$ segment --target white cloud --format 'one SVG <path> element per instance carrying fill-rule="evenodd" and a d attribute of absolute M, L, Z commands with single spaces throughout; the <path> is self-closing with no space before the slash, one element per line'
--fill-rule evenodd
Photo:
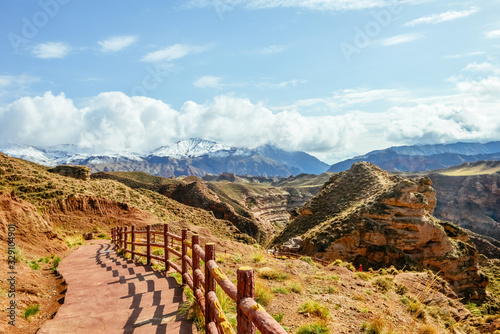
<path fill-rule="evenodd" d="M 485 34 L 487 38 L 499 38 L 500 36 L 500 29 L 498 30 L 496 30 L 490 31 Z"/>
<path fill-rule="evenodd" d="M 303 80 L 293 79 L 294 80 L 285 81 L 277 83 L 262 82 L 257 84 L 257 87 L 261 89 L 282 89 L 290 87 L 295 87 L 299 84 L 307 81 Z"/>
<path fill-rule="evenodd" d="M 36 82 L 38 82 L 40 79 L 36 77 L 31 76 L 25 73 L 24 74 L 18 75 L 0 75 L 0 88 L 4 88 L 3 89 L 16 86 L 17 87 L 24 87 Z"/>
<path fill-rule="evenodd" d="M 205 76 L 201 77 L 193 83 L 193 85 L 199 88 L 206 88 L 221 89 L 223 86 L 220 81 L 221 81 L 221 77 L 211 76 Z"/>
<path fill-rule="evenodd" d="M 499 75 L 500 73 L 500 67 L 497 66 L 491 63 L 487 62 L 480 63 L 474 62 L 475 63 L 468 64 L 464 69 L 464 71 L 475 72 L 491 73 L 492 74 Z"/>
<path fill-rule="evenodd" d="M 197 46 L 185 44 L 175 44 L 153 52 L 146 54 L 140 61 L 147 62 L 154 62 L 169 61 L 181 58 L 191 54 L 201 53 L 209 50 L 211 48 L 208 46 Z"/>
<path fill-rule="evenodd" d="M 98 43 L 101 47 L 101 52 L 107 53 L 108 52 L 114 52 L 119 51 L 127 47 L 128 47 L 137 41 L 137 36 L 133 36 L 129 35 L 130 36 L 115 36 L 110 38 L 103 41 L 98 41 Z"/>
<path fill-rule="evenodd" d="M 411 21 L 405 24 L 404 26 L 408 26 L 410 27 L 415 26 L 421 24 L 436 24 L 451 21 L 458 19 L 467 17 L 479 11 L 479 8 L 475 7 L 471 7 L 470 9 L 461 11 L 450 11 L 438 14 L 434 14 L 429 16 L 422 17 Z"/>
<path fill-rule="evenodd" d="M 380 43 L 383 46 L 393 46 L 401 44 L 406 43 L 412 42 L 421 38 L 422 36 L 419 34 L 413 34 L 409 33 L 411 34 L 403 34 L 399 35 L 389 38 L 381 40 Z"/>
<path fill-rule="evenodd" d="M 76 107 L 71 99 L 66 98 L 63 94 L 55 95 L 48 91 L 42 96 L 21 98 L 0 111 L 0 122 L 2 129 L 0 133 L 0 144 L 9 143 L 36 144 L 41 146 L 71 143 L 93 148 L 99 151 L 122 150 L 144 152 L 185 138 L 196 137 L 218 140 L 230 145 L 253 147 L 269 143 L 289 149 L 325 151 L 338 147 L 346 148 L 363 129 L 355 117 L 349 115 L 317 117 L 306 117 L 290 110 L 274 113 L 261 103 L 253 104 L 249 100 L 227 96 L 216 97 L 213 101 L 203 104 L 187 101 L 178 112 L 171 108 L 164 102 L 146 97 L 131 97 L 119 92 L 102 93 L 85 101 L 81 106 Z"/>
<path fill-rule="evenodd" d="M 286 48 L 284 45 L 271 45 L 264 48 L 258 50 L 254 53 L 261 55 L 268 55 L 275 54 L 283 52 Z"/>
<path fill-rule="evenodd" d="M 71 48 L 68 44 L 60 42 L 48 42 L 46 43 L 42 43 L 37 45 L 32 49 L 32 53 L 38 58 L 46 59 L 55 58 L 63 58 L 71 52 Z"/>
<path fill-rule="evenodd" d="M 40 78 L 29 75 L 25 73 L 20 75 L 0 75 L 0 102 L 4 99 L 9 99 L 9 101 L 13 101 L 13 100 L 26 95 L 29 94 L 29 87 L 33 84 L 40 81 Z"/>
<path fill-rule="evenodd" d="M 487 53 L 485 52 L 478 51 L 476 52 L 472 52 L 460 54 L 450 55 L 445 56 L 442 58 L 449 59 L 453 59 L 470 57 L 477 56 L 485 55 Z"/>
<path fill-rule="evenodd" d="M 369 0 L 360 0 L 356 1 L 342 0 L 260 0 L 189 0 L 187 6 L 190 7 L 212 7 L 216 10 L 221 11 L 227 11 L 237 7 L 241 7 L 249 9 L 266 9 L 283 7 L 281 8 L 301 8 L 313 10 L 330 11 L 358 10 L 382 7 L 395 4 L 398 5 L 408 1 Z"/>

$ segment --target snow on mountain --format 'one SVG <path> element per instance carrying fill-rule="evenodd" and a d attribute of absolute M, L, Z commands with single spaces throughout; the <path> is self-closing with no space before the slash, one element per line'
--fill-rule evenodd
<path fill-rule="evenodd" d="M 154 173 L 169 171 L 175 174 L 183 175 L 192 173 L 191 168 L 198 169 L 201 176 L 205 173 L 217 174 L 225 172 L 254 175 L 281 176 L 287 176 L 302 173 L 323 173 L 328 166 L 314 157 L 304 152 L 289 152 L 270 146 L 253 149 L 231 147 L 214 141 L 192 138 L 192 139 L 180 141 L 175 144 L 161 147 L 147 154 L 120 152 L 95 153 L 92 149 L 67 144 L 42 148 L 28 145 L 12 145 L 0 148 L 0 152 L 50 167 L 58 165 L 85 165 L 91 167 L 94 171 L 107 170 L 139 170 Z"/>
<path fill-rule="evenodd" d="M 236 151 L 237 149 L 231 147 L 214 141 L 205 140 L 197 138 L 190 138 L 192 139 L 179 141 L 175 144 L 161 147 L 151 152 L 151 156 L 164 157 L 170 157 L 180 159 L 188 157 L 192 158 L 207 155 L 213 155 L 219 157 L 229 156 L 231 151 Z"/>
<path fill-rule="evenodd" d="M 12 145 L 1 147 L 0 151 L 10 156 L 30 161 L 39 164 L 51 167 L 53 167 L 57 165 L 56 161 L 50 157 L 42 150 L 33 146 L 27 145 L 16 144 L 12 144 Z"/>

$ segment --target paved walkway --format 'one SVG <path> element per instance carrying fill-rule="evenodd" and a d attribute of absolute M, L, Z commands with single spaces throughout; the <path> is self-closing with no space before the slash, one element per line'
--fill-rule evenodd
<path fill-rule="evenodd" d="M 115 333 L 133 334 L 150 333 L 179 333 L 186 334 L 197 333 L 194 325 L 178 315 L 178 308 L 183 299 L 182 289 L 178 287 L 174 278 L 165 276 L 161 273 L 154 271 L 148 266 L 140 265 L 117 256 L 113 245 L 106 240 L 94 240 L 89 244 L 82 246 L 62 260 L 58 268 L 67 283 L 67 289 L 64 302 L 54 318 L 46 322 L 36 334 L 61 334 L 76 333 L 80 334 Z"/>

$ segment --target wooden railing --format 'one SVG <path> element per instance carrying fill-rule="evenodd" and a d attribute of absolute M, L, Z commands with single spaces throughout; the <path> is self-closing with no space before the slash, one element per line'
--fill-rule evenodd
<path fill-rule="evenodd" d="M 206 243 L 204 249 L 200 246 L 199 236 L 195 233 L 191 237 L 191 241 L 188 240 L 188 230 L 182 230 L 181 236 L 176 235 L 169 232 L 169 225 L 165 224 L 162 231 L 155 231 L 148 225 L 145 230 L 136 230 L 133 225 L 130 230 L 126 227 L 118 227 L 112 228 L 112 241 L 125 254 L 130 253 L 133 259 L 137 256 L 145 257 L 147 264 L 151 265 L 152 259 L 165 263 L 166 272 L 172 269 L 182 275 L 182 283 L 186 285 L 191 289 L 205 316 L 205 325 L 207 333 L 213 334 L 220 333 L 228 334 L 235 333 L 227 319 L 216 296 L 216 285 L 218 284 L 229 297 L 236 302 L 237 312 L 237 333 L 249 333 L 254 334 L 256 328 L 263 334 L 280 333 L 285 334 L 287 333 L 276 320 L 263 309 L 255 300 L 255 291 L 254 270 L 250 267 L 240 267 L 237 271 L 237 286 L 234 285 L 216 264 L 215 243 Z M 163 256 L 159 256 L 152 253 L 153 248 L 164 250 Z M 146 253 L 141 253 L 136 250 L 137 246 L 146 248 Z M 181 263 L 176 263 L 172 255 L 176 256 Z M 191 258 L 187 249 L 191 249 Z M 203 260 L 204 271 L 201 269 Z"/>

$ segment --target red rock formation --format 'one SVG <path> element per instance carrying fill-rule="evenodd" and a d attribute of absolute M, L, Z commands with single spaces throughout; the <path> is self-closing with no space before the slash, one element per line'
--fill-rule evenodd
<path fill-rule="evenodd" d="M 281 243 L 292 237 L 300 236 L 305 240 L 301 253 L 317 256 L 332 261 L 336 259 L 353 262 L 356 268 L 361 264 L 366 268 L 387 267 L 391 265 L 401 268 L 429 269 L 440 274 L 449 283 L 459 296 L 475 297 L 480 298 L 484 296 L 487 279 L 479 270 L 479 254 L 473 244 L 469 243 L 467 233 L 451 223 L 443 222 L 432 216 L 436 203 L 436 195 L 429 178 L 409 179 L 391 175 L 368 163 L 356 163 L 350 170 L 334 176 L 320 191 L 318 195 L 305 204 L 301 212 L 309 210 L 313 215 L 301 215 L 291 222 L 276 241 Z"/>

